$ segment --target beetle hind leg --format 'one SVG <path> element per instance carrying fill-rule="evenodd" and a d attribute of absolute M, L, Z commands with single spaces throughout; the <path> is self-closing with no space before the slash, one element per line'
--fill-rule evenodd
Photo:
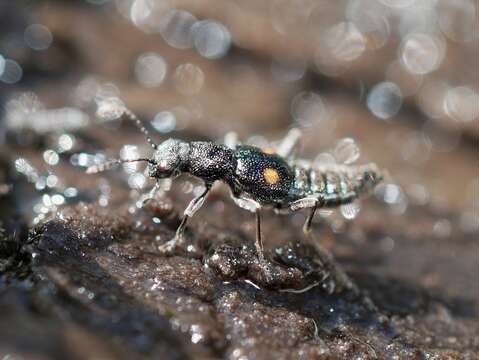
<path fill-rule="evenodd" d="M 259 259 L 263 260 L 265 259 L 264 254 L 262 238 L 261 227 L 261 218 L 260 209 L 259 209 L 255 211 L 256 219 L 256 232 L 255 245 L 256 249 Z"/>
<path fill-rule="evenodd" d="M 312 226 L 312 221 L 317 210 L 321 206 L 322 202 L 321 198 L 315 197 L 305 197 L 291 203 L 289 207 L 291 211 L 295 211 L 303 209 L 310 209 L 310 211 L 303 226 L 303 232 L 308 238 L 311 234 Z"/>
<path fill-rule="evenodd" d="M 307 218 L 303 226 L 303 232 L 306 236 L 310 236 L 311 235 L 312 227 L 312 221 L 317 210 L 319 206 L 319 200 L 314 207 L 311 208 Z"/>
<path fill-rule="evenodd" d="M 302 133 L 298 128 L 292 128 L 286 135 L 276 149 L 276 153 L 280 156 L 284 158 L 289 158 L 293 156 L 297 150 L 301 139 Z"/>

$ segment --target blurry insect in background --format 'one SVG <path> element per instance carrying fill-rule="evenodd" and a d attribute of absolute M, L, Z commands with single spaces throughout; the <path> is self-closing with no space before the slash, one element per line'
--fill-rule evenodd
<path fill-rule="evenodd" d="M 148 175 L 158 181 L 147 198 L 151 200 L 160 187 L 159 179 L 173 178 L 186 173 L 203 180 L 205 187 L 204 191 L 192 200 L 184 211 L 184 215 L 174 237 L 160 247 L 160 251 L 170 253 L 184 244 L 184 233 L 188 221 L 202 206 L 215 181 L 221 181 L 229 186 L 232 198 L 236 205 L 256 214 L 256 251 L 260 259 L 264 259 L 261 229 L 261 210 L 266 207 L 272 208 L 277 212 L 292 212 L 304 209 L 310 210 L 303 228 L 306 235 L 310 233 L 313 218 L 317 210 L 324 207 L 335 207 L 352 202 L 362 194 L 372 190 L 382 179 L 382 175 L 375 164 L 370 164 L 357 166 L 333 164 L 315 165 L 310 161 L 300 160 L 294 156 L 302 133 L 297 129 L 291 129 L 284 139 L 274 148 L 263 149 L 253 146 L 240 144 L 234 134 L 228 134 L 224 144 L 201 141 L 190 142 L 171 138 L 164 141 L 159 145 L 154 142 L 140 120 L 126 106 L 122 110 L 124 116 L 133 121 L 144 135 L 154 151 L 152 158 L 144 158 L 121 160 L 112 160 L 105 163 L 88 167 L 87 174 L 99 173 L 119 164 L 133 162 L 148 162 Z"/>

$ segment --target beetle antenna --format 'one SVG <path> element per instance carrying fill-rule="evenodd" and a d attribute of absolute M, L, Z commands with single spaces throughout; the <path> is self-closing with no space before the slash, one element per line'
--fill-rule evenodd
<path fill-rule="evenodd" d="M 141 121 L 132 111 L 125 107 L 124 111 L 124 115 L 130 120 L 134 122 L 137 127 L 143 134 L 146 140 L 150 145 L 155 151 L 158 147 L 158 146 L 153 140 L 150 135 L 149 131 L 146 128 Z"/>
<path fill-rule="evenodd" d="M 144 158 L 141 158 L 137 159 L 130 159 L 124 160 L 116 159 L 110 160 L 101 164 L 92 165 L 86 169 L 86 173 L 89 174 L 94 174 L 106 171 L 120 164 L 126 163 L 137 162 L 143 162 L 154 163 L 154 161 L 150 159 Z"/>

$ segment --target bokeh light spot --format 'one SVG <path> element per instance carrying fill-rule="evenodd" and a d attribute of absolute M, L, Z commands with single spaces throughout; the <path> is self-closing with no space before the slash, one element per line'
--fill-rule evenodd
<path fill-rule="evenodd" d="M 31 49 L 39 51 L 45 50 L 49 48 L 53 40 L 53 36 L 49 29 L 45 26 L 40 24 L 33 24 L 28 26 L 25 30 L 24 35 L 24 41 Z"/>
<path fill-rule="evenodd" d="M 402 104 L 402 95 L 401 91 L 397 85 L 391 82 L 383 82 L 374 86 L 367 96 L 367 105 L 370 111 L 377 117 L 384 120 L 389 119 L 396 115 L 400 109 Z"/>

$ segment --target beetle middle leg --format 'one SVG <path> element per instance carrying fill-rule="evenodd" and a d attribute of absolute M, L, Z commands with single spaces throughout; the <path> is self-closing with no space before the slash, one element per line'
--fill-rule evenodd
<path fill-rule="evenodd" d="M 148 193 L 141 201 L 141 203 L 143 207 L 148 204 L 151 200 L 155 199 L 156 195 L 160 190 L 161 188 L 161 184 L 159 180 L 157 180 L 154 186 Z"/>
<path fill-rule="evenodd" d="M 207 196 L 213 184 L 209 184 L 205 184 L 205 188 L 203 192 L 198 196 L 191 200 L 184 212 L 184 214 L 180 224 L 177 229 L 174 237 L 170 240 L 158 248 L 160 252 L 166 253 L 170 253 L 174 251 L 177 247 L 183 244 L 184 240 L 184 234 L 188 221 L 201 207 L 204 203 Z"/>
<path fill-rule="evenodd" d="M 261 227 L 261 215 L 260 211 L 262 206 L 257 202 L 248 198 L 235 196 L 232 192 L 231 196 L 236 205 L 242 208 L 251 212 L 255 213 L 256 219 L 256 234 L 255 245 L 258 256 L 261 260 L 264 260 L 264 255 L 262 238 Z"/>

